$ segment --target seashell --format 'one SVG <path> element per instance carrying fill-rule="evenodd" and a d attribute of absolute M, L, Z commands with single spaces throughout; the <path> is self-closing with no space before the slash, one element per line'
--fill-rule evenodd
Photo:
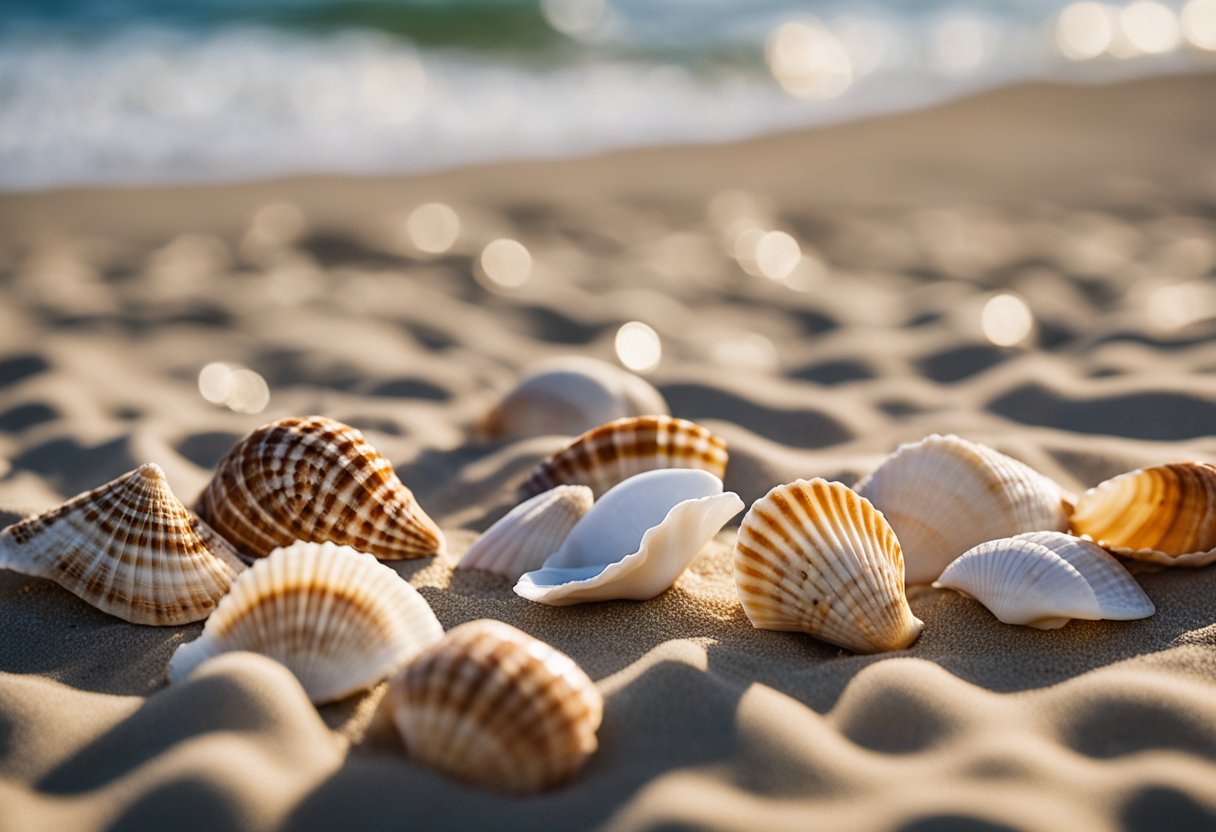
<path fill-rule="evenodd" d="M 245 566 L 234 550 L 173 494 L 160 466 L 146 463 L 134 471 L 76 497 L 57 508 L 9 526 L 0 535 L 0 568 L 52 580 L 102 611 L 136 624 L 179 625 L 208 617 Z"/>
<path fill-rule="evenodd" d="M 985 446 L 951 435 L 931 435 L 918 442 L 901 446 L 855 488 L 882 512 L 898 536 L 904 556 L 907 584 L 931 583 L 959 555 L 982 542 L 1031 531 L 1067 531 L 1070 504 L 1058 485 L 1022 463 Z"/>
<path fill-rule="evenodd" d="M 904 649 L 916 640 L 924 626 L 912 613 L 905 596 L 901 548 L 895 534 L 882 515 L 869 502 L 841 484 L 817 478 L 776 486 L 750 508 L 740 527 L 734 555 L 734 573 L 738 594 L 748 618 L 757 629 L 801 631 L 859 654 Z"/>
<path fill-rule="evenodd" d="M 1091 620 L 1131 620 L 1151 616 L 1155 611 L 1154 605 L 1127 570 L 1096 544 L 1059 532 L 1033 532 L 983 543 L 969 550 L 948 566 L 933 586 L 953 589 L 976 599 L 986 607 L 1002 622 L 1042 629 L 1057 629 L 1073 618 Z"/>
<path fill-rule="evenodd" d="M 565 357 L 540 363 L 526 373 L 513 390 L 506 394 L 483 418 L 478 427 L 478 434 L 485 439 L 514 439 L 551 434 L 578 435 L 598 425 L 620 418 L 650 414 L 668 415 L 669 409 L 661 393 L 641 377 L 606 362 L 582 357 Z"/>
<path fill-rule="evenodd" d="M 249 556 L 262 557 L 274 549 L 301 540 L 347 545 L 385 560 L 431 556 L 444 551 L 444 535 L 394 473 L 391 464 L 370 445 L 358 430 L 329 418 L 314 417 L 281 419 L 256 429 L 227 453 L 200 499 L 198 512 L 213 528 Z"/>
<path fill-rule="evenodd" d="M 458 626 L 420 655 L 391 680 L 386 702 L 410 756 L 450 776 L 488 788 L 517 793 L 541 791 L 571 779 L 597 747 L 596 732 L 602 720 L 603 701 L 593 682 L 570 657 L 504 622 L 481 619 Z"/>
<path fill-rule="evenodd" d="M 667 590 L 715 534 L 744 507 L 737 494 L 723 491 L 722 481 L 708 472 L 689 469 L 664 469 L 637 474 L 608 491 L 575 526 L 560 547 L 546 559 L 542 568 L 522 575 L 513 591 L 530 600 L 556 606 L 616 599 L 647 600 Z"/>
<path fill-rule="evenodd" d="M 585 486 L 559 486 L 542 493 L 517 506 L 479 537 L 460 562 L 457 568 L 470 568 L 494 573 L 515 581 L 524 573 L 539 568 L 547 556 L 559 547 L 574 526 L 591 508 L 593 501 L 591 489 Z"/>
<path fill-rule="evenodd" d="M 167 671 L 171 682 L 179 681 L 208 659 L 225 652 L 243 650 L 261 653 L 283 664 L 295 675 L 312 701 L 317 704 L 334 701 L 374 685 L 442 637 L 442 628 L 424 598 L 395 572 L 368 555 L 335 543 L 299 543 L 275 550 L 243 573 L 208 621 L 199 638 L 176 649 Z"/>
<path fill-rule="evenodd" d="M 1197 567 L 1216 561 L 1216 466 L 1201 462 L 1184 462 L 1143 468 L 1114 477 L 1085 492 L 1077 501 L 1071 520 L 1072 530 L 1121 556 L 1170 565 Z"/>
<path fill-rule="evenodd" d="M 524 496 L 538 494 L 561 484 L 581 484 L 591 487 L 596 498 L 625 479 L 646 471 L 668 468 L 701 469 L 720 479 L 724 478 L 728 457 L 725 441 L 691 421 L 665 416 L 642 416 L 621 419 L 601 425 L 583 434 L 568 446 L 542 462 L 520 489 Z"/>

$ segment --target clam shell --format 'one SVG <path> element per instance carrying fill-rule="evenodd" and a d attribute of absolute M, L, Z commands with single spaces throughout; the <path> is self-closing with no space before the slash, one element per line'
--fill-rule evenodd
<path fill-rule="evenodd" d="M 458 626 L 393 678 L 386 701 L 410 756 L 452 777 L 496 790 L 519 793 L 541 791 L 571 779 L 597 746 L 596 732 L 602 719 L 602 699 L 594 684 L 572 659 L 548 645 L 505 623 L 482 619 Z"/>
<path fill-rule="evenodd" d="M 901 446 L 855 488 L 882 512 L 900 539 L 909 585 L 932 582 L 950 562 L 978 543 L 1031 531 L 1067 531 L 1070 504 L 1058 485 L 1022 463 L 985 446 L 951 435 L 932 435 L 915 443 Z"/>
<path fill-rule="evenodd" d="M 711 474 L 693 469 L 664 469 L 639 474 L 610 489 L 572 530 L 559 549 L 546 559 L 542 568 L 522 575 L 513 591 L 529 600 L 556 606 L 603 600 L 648 600 L 667 590 L 715 534 L 744 507 L 737 494 L 723 491 L 722 481 Z"/>
<path fill-rule="evenodd" d="M 422 596 L 392 570 L 369 555 L 330 543 L 300 543 L 277 549 L 243 573 L 206 624 L 199 639 L 181 646 L 173 655 L 168 670 L 170 681 L 177 682 L 211 657 L 227 652 L 243 650 L 261 653 L 285 665 L 296 676 L 314 704 L 335 701 L 379 682 L 444 635 L 440 624 Z"/>
<path fill-rule="evenodd" d="M 1114 477 L 1085 492 L 1078 500 L 1071 519 L 1072 530 L 1121 556 L 1171 565 L 1196 567 L 1216 561 L 1216 466 L 1200 462 L 1184 462 L 1143 468 Z"/>
<path fill-rule="evenodd" d="M 227 453 L 200 499 L 198 512 L 213 528 L 249 556 L 262 557 L 274 549 L 301 540 L 347 545 L 385 560 L 429 556 L 444 551 L 444 535 L 394 473 L 391 464 L 370 445 L 358 430 L 324 416 L 281 419 L 254 430 Z"/>
<path fill-rule="evenodd" d="M 954 589 L 978 600 L 1002 622 L 1044 629 L 1056 629 L 1074 618 L 1092 620 L 1131 620 L 1151 616 L 1155 611 L 1154 605 L 1129 573 L 1110 555 L 1097 545 L 1060 532 L 1035 532 L 983 543 L 969 550 L 948 566 L 933 586 Z"/>
<path fill-rule="evenodd" d="M 800 631 L 860 654 L 907 648 L 919 636 L 924 624 L 913 615 L 905 597 L 901 548 L 891 527 L 869 502 L 841 484 L 817 478 L 777 486 L 753 504 L 741 524 L 734 554 L 734 571 L 738 594 L 748 618 L 757 629 Z"/>
<path fill-rule="evenodd" d="M 541 463 L 521 488 L 521 493 L 528 496 L 540 493 L 561 484 L 581 484 L 591 487 L 597 499 L 613 486 L 634 475 L 652 470 L 670 468 L 697 469 L 707 471 L 719 479 L 724 478 L 728 457 L 725 441 L 692 421 L 664 416 L 641 416 L 616 420 L 599 426 L 581 435 L 568 446 Z"/>
<path fill-rule="evenodd" d="M 524 573 L 538 568 L 549 554 L 559 547 L 574 526 L 591 508 L 593 501 L 591 489 L 585 486 L 559 486 L 534 497 L 517 506 L 479 537 L 460 562 L 457 568 L 479 569 L 516 580 Z"/>
<path fill-rule="evenodd" d="M 174 496 L 160 467 L 147 463 L 113 481 L 78 496 L 48 512 L 14 524 L 0 533 L 0 568 L 52 580 L 100 610 L 135 624 L 179 625 L 208 617 L 245 566 L 232 548 Z"/>
<path fill-rule="evenodd" d="M 488 439 L 512 439 L 550 434 L 577 435 L 606 422 L 621 418 L 651 414 L 666 415 L 670 412 L 662 394 L 641 377 L 606 362 L 583 357 L 567 357 L 543 362 L 532 369 L 483 418 L 478 429 L 479 436 Z"/>

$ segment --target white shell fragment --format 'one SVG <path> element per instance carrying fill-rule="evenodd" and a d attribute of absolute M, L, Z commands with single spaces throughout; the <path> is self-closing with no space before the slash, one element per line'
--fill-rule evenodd
<path fill-rule="evenodd" d="M 514 588 L 516 593 L 530 600 L 556 606 L 615 599 L 648 600 L 668 589 L 714 535 L 744 507 L 737 494 L 723 491 L 721 479 L 698 469 L 666 469 L 637 474 L 609 490 L 572 530 L 561 547 L 545 560 L 543 568 L 524 574 Z"/>
<path fill-rule="evenodd" d="M 574 526 L 591 508 L 593 501 L 591 488 L 579 485 L 563 485 L 538 495 L 517 506 L 479 537 L 460 562 L 457 568 L 476 569 L 500 575 L 514 581 L 526 572 L 539 568 L 547 557 L 559 547 Z"/>
<path fill-rule="evenodd" d="M 1149 617 L 1156 611 L 1153 603 L 1123 566 L 1096 544 L 1057 532 L 1036 532 L 984 543 L 971 549 L 948 566 L 934 586 L 954 589 L 978 600 L 1002 622 L 1044 629 L 1056 629 L 1072 619 L 1100 620 L 1131 620 Z"/>

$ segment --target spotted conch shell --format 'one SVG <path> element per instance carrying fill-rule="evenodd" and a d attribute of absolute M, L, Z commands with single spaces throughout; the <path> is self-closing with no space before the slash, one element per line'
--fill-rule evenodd
<path fill-rule="evenodd" d="M 245 566 L 232 548 L 174 496 L 160 467 L 147 463 L 113 481 L 78 496 L 55 509 L 14 524 L 0 533 L 0 567 L 53 581 L 103 611 L 132 623 L 154 625 L 179 625 L 208 617 Z"/>
<path fill-rule="evenodd" d="M 450 631 L 443 640 L 418 656 L 391 681 L 386 702 L 411 757 L 450 776 L 493 790 L 517 793 L 534 792 L 551 788 L 571 779 L 597 747 L 596 732 L 602 720 L 603 701 L 594 684 L 571 658 L 525 633 L 502 622 L 482 619 L 463 624 Z"/>
<path fill-rule="evenodd" d="M 599 426 L 583 434 L 566 447 L 541 463 L 521 488 L 521 493 L 530 496 L 562 484 L 581 484 L 591 487 L 597 499 L 613 486 L 634 475 L 655 469 L 680 468 L 705 470 L 720 479 L 724 478 L 728 457 L 725 441 L 694 422 L 666 416 L 641 416 L 616 420 Z"/>
<path fill-rule="evenodd" d="M 479 434 L 488 439 L 511 439 L 552 434 L 577 435 L 598 425 L 620 418 L 650 414 L 665 415 L 670 411 L 662 395 L 646 380 L 614 365 L 594 359 L 570 356 L 542 362 L 534 367 L 485 415 L 479 426 Z"/>
<path fill-rule="evenodd" d="M 978 543 L 1031 531 L 1067 531 L 1070 503 L 1058 485 L 1022 463 L 985 446 L 951 435 L 931 435 L 917 442 L 901 446 L 855 488 L 883 514 L 899 537 L 906 567 L 907 584 L 931 583 L 951 561 Z"/>
<path fill-rule="evenodd" d="M 858 654 L 905 649 L 917 639 L 924 624 L 913 615 L 905 595 L 901 549 L 892 528 L 869 502 L 841 484 L 817 478 L 777 486 L 752 505 L 740 528 L 734 555 L 735 584 L 746 615 L 755 628 L 804 632 Z"/>
<path fill-rule="evenodd" d="M 385 560 L 430 556 L 444 551 L 444 535 L 394 473 L 391 464 L 371 446 L 357 429 L 331 419 L 314 416 L 282 419 L 260 427 L 236 444 L 224 458 L 199 501 L 198 513 L 222 535 L 246 554 L 258 558 L 278 547 L 300 540 L 343 544 Z"/>
<path fill-rule="evenodd" d="M 1216 466 L 1201 462 L 1184 462 L 1143 468 L 1114 477 L 1085 492 L 1078 500 L 1071 519 L 1072 530 L 1121 556 L 1170 565 L 1196 567 L 1216 561 Z"/>
<path fill-rule="evenodd" d="M 1154 605 L 1127 570 L 1101 548 L 1093 543 L 1059 532 L 1034 532 L 980 544 L 962 555 L 947 567 L 933 586 L 953 589 L 976 599 L 1004 623 L 1056 630 L 1072 619 L 1100 620 L 1131 620 L 1151 616 L 1155 611 Z"/>
<path fill-rule="evenodd" d="M 517 506 L 479 537 L 460 562 L 457 568 L 487 571 L 516 581 L 524 573 L 539 568 L 547 556 L 559 547 L 571 530 L 588 511 L 593 503 L 592 492 L 587 486 L 557 486 Z"/>
<path fill-rule="evenodd" d="M 417 591 L 392 570 L 369 555 L 333 543 L 299 543 L 275 550 L 248 569 L 238 580 L 206 624 L 201 637 L 178 648 L 169 663 L 169 680 L 178 682 L 206 660 L 222 653 L 241 650 L 261 653 L 285 665 L 296 676 L 314 704 L 334 701 L 378 683 L 443 636 L 442 628 L 428 604 Z"/>

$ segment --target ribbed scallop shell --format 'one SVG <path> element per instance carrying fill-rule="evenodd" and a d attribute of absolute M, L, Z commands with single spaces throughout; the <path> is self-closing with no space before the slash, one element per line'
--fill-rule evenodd
<path fill-rule="evenodd" d="M 912 614 L 904 592 L 903 563 L 899 542 L 880 512 L 846 486 L 816 478 L 777 486 L 752 505 L 740 528 L 734 555 L 734 570 L 738 594 L 749 620 L 758 629 L 801 631 L 859 654 L 904 649 L 917 639 L 924 625 Z"/>
<path fill-rule="evenodd" d="M 464 624 L 450 631 L 441 642 L 422 653 L 392 680 L 386 701 L 411 757 L 452 777 L 495 790 L 519 793 L 540 791 L 570 780 L 597 746 L 596 732 L 602 719 L 602 699 L 594 684 L 572 659 L 548 645 L 505 623 L 483 619 Z"/>
<path fill-rule="evenodd" d="M 200 500 L 198 512 L 213 528 L 249 556 L 262 557 L 273 549 L 301 540 L 347 545 L 385 560 L 435 555 L 444 550 L 444 536 L 395 474 L 390 463 L 369 444 L 358 430 L 335 420 L 314 416 L 279 420 L 256 429 L 228 452 Z"/>
<path fill-rule="evenodd" d="M 1085 492 L 1078 500 L 1071 519 L 1072 530 L 1121 556 L 1171 565 L 1196 567 L 1216 561 L 1216 466 L 1200 462 L 1184 462 L 1143 468 L 1114 477 Z"/>
<path fill-rule="evenodd" d="M 985 446 L 951 435 L 931 435 L 917 442 L 901 446 L 855 488 L 881 512 L 898 535 L 904 558 L 907 584 L 931 583 L 959 555 L 981 542 L 1033 531 L 1067 531 L 1070 505 L 1058 485 L 1022 463 Z"/>
<path fill-rule="evenodd" d="M 245 566 L 231 547 L 175 497 L 158 465 L 145 464 L 136 470 L 81 495 L 48 512 L 11 525 L 0 534 L 0 567 L 52 580 L 100 610 L 136 624 L 179 625 L 208 617 Z"/>
<path fill-rule="evenodd" d="M 541 463 L 521 488 L 521 493 L 531 496 L 562 484 L 581 484 L 591 487 L 597 499 L 610 488 L 631 476 L 647 471 L 666 468 L 689 468 L 705 470 L 720 479 L 724 478 L 728 457 L 725 441 L 692 421 L 664 416 L 641 416 L 615 420 L 586 432 L 565 448 Z"/>
<path fill-rule="evenodd" d="M 300 543 L 277 549 L 248 569 L 237 581 L 206 624 L 200 638 L 177 649 L 169 664 L 169 680 L 179 681 L 208 659 L 222 653 L 241 650 L 261 653 L 285 665 L 296 676 L 314 704 L 335 701 L 379 682 L 443 636 L 442 628 L 428 604 L 417 591 L 392 570 L 369 555 L 333 543 Z"/>
<path fill-rule="evenodd" d="M 591 488 L 576 485 L 558 487 L 542 493 L 517 506 L 479 537 L 460 562 L 457 568 L 479 569 L 516 580 L 523 574 L 539 567 L 550 553 L 559 547 L 572 529 L 593 505 Z"/>
<path fill-rule="evenodd" d="M 1131 620 L 1151 616 L 1155 611 L 1154 605 L 1129 573 L 1111 556 L 1096 544 L 1059 532 L 1035 532 L 983 543 L 969 550 L 948 566 L 934 586 L 954 589 L 975 598 L 1004 623 L 1047 629 L 1061 628 L 1070 619 L 1100 620 Z"/>

